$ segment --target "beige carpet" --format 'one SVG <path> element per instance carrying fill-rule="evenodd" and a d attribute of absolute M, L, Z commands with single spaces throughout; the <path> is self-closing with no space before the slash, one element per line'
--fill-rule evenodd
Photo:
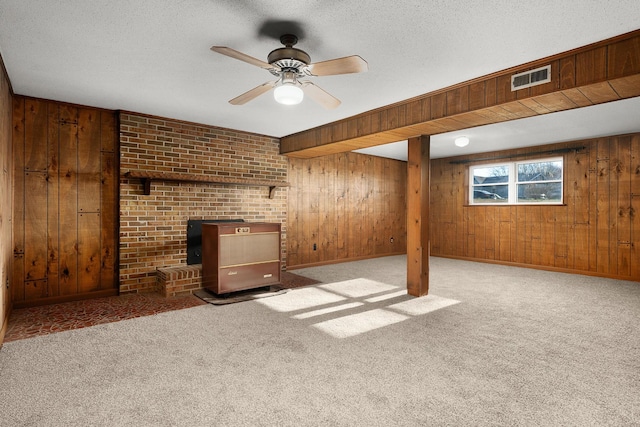
<path fill-rule="evenodd" d="M 431 259 L 431 294 L 416 300 L 404 292 L 405 257 L 391 257 L 340 265 L 296 270 L 297 274 L 323 282 L 268 298 L 223 306 L 203 305 L 193 308 L 8 343 L 0 351 L 0 426 L 521 426 L 640 426 L 640 283 L 613 280 L 435 258 Z"/>

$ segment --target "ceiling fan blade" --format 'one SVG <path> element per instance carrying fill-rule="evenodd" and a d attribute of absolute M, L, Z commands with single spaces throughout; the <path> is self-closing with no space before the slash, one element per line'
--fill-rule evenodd
<path fill-rule="evenodd" d="M 359 56 L 354 55 L 352 56 L 346 57 L 310 64 L 307 69 L 309 74 L 315 76 L 323 76 L 356 73 L 364 72 L 368 70 L 368 65 L 366 61 Z"/>
<path fill-rule="evenodd" d="M 341 101 L 336 98 L 316 85 L 309 81 L 301 82 L 303 90 L 308 97 L 319 104 L 326 109 L 333 109 L 337 107 L 341 104 Z"/>
<path fill-rule="evenodd" d="M 215 52 L 232 58 L 237 59 L 250 64 L 269 70 L 277 68 L 263 61 L 230 48 L 221 46 L 212 46 L 210 49 Z"/>
<path fill-rule="evenodd" d="M 242 105 L 265 93 L 274 87 L 277 82 L 273 81 L 271 82 L 267 82 L 252 89 L 242 94 L 237 97 L 230 100 L 229 103 L 233 105 Z"/>

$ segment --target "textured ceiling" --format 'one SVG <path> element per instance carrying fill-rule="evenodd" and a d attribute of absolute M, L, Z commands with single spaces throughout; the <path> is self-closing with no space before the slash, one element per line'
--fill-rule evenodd
<path fill-rule="evenodd" d="M 280 137 L 471 79 L 640 28 L 640 8 L 637 0 L 539 0 L 535 2 L 516 2 L 509 0 L 427 1 L 299 0 L 293 1 L 221 0 L 126 0 L 90 1 L 0 0 L 0 49 L 15 93 L 91 106 L 139 112 Z M 300 40 L 297 46 L 310 54 L 313 62 L 358 54 L 370 64 L 368 73 L 313 78 L 313 82 L 343 101 L 337 109 L 327 111 L 306 98 L 299 106 L 289 107 L 278 105 L 268 93 L 242 106 L 232 106 L 226 101 L 256 86 L 276 78 L 263 69 L 209 51 L 212 45 L 227 46 L 265 61 L 268 52 L 281 46 L 277 37 L 284 32 L 295 32 Z M 597 122 L 606 123 L 611 130 L 640 131 L 640 105 L 637 98 L 618 106 L 610 105 L 597 111 L 598 120 L 572 118 L 574 132 L 603 132 Z M 513 130 L 514 122 L 503 129 L 520 135 L 525 128 L 534 144 L 548 142 L 532 133 L 544 126 L 545 116 L 531 126 L 520 120 L 521 130 Z M 489 127 L 488 138 L 499 139 L 501 127 Z M 616 127 L 620 111 L 626 112 L 627 121 Z M 555 121 L 548 129 L 564 128 Z"/>

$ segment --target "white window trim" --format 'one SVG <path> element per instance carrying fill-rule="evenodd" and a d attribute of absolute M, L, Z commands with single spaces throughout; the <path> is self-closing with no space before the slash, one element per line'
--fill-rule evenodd
<path fill-rule="evenodd" d="M 514 161 L 508 162 L 487 163 L 470 166 L 468 175 L 469 179 L 469 184 L 468 199 L 470 205 L 479 206 L 500 206 L 523 205 L 543 206 L 544 205 L 564 205 L 564 158 L 561 156 L 546 158 Z M 508 168 L 509 180 L 505 183 L 497 183 L 484 185 L 485 186 L 508 185 L 508 198 L 507 202 L 496 202 L 488 201 L 480 203 L 474 202 L 474 190 L 483 187 L 484 184 L 474 184 L 474 169 L 498 167 L 504 166 Z M 555 162 L 559 160 L 562 164 L 562 177 L 558 180 L 532 181 L 517 181 L 517 169 L 520 164 L 551 162 Z M 560 182 L 561 193 L 560 200 L 555 201 L 533 202 L 518 202 L 517 193 L 518 185 L 532 183 L 536 184 L 553 183 Z"/>

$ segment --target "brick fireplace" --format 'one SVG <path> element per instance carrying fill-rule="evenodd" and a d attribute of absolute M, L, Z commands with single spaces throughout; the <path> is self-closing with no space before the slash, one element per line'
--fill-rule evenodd
<path fill-rule="evenodd" d="M 269 182 L 287 182 L 287 159 L 279 154 L 279 139 L 271 137 L 209 126 L 121 111 L 120 116 L 120 293 L 157 291 L 157 269 L 186 266 L 187 250 L 187 224 L 190 219 L 224 220 L 241 218 L 249 222 L 276 222 L 282 224 L 281 262 L 286 266 L 286 235 L 287 187 L 270 187 Z M 177 177 L 181 180 L 155 179 L 147 181 L 147 192 L 142 179 L 124 176 L 131 171 L 162 177 Z"/>

